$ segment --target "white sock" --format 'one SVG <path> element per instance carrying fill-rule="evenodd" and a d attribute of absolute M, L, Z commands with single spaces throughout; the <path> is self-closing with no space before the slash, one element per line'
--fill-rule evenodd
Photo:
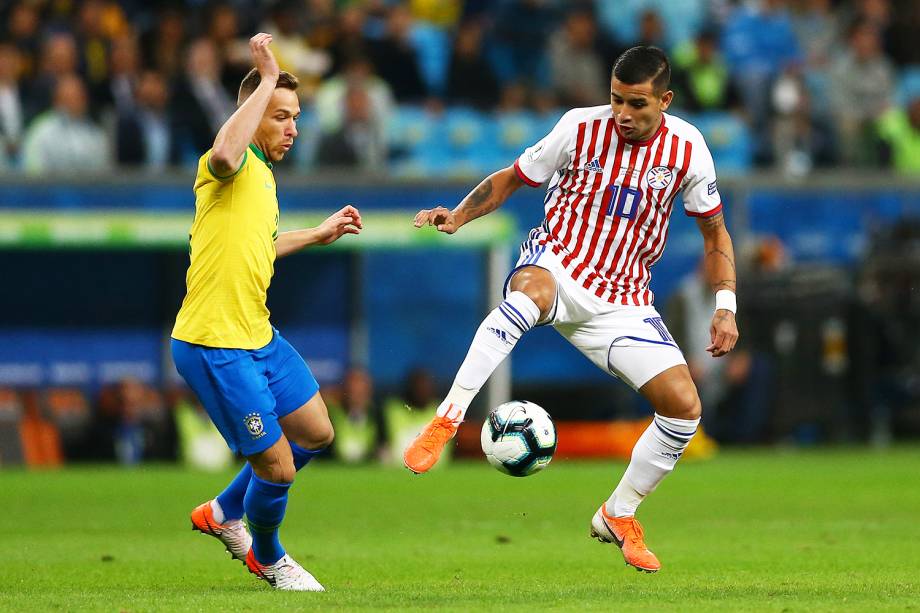
<path fill-rule="evenodd" d="M 225 515 L 221 506 L 216 498 L 211 500 L 210 504 L 214 518 L 217 523 L 221 524 L 225 523 L 226 519 Z"/>
<path fill-rule="evenodd" d="M 527 295 L 519 291 L 510 292 L 502 303 L 487 315 L 477 330 L 467 355 L 458 371 L 453 384 L 445 399 L 438 408 L 438 415 L 450 417 L 456 424 L 460 423 L 473 399 L 497 367 L 511 351 L 523 334 L 535 325 L 540 315 L 540 309 Z"/>
<path fill-rule="evenodd" d="M 642 500 L 657 487 L 660 482 L 671 472 L 696 431 L 700 419 L 688 420 L 665 417 L 656 413 L 652 422 L 634 446 L 630 463 L 620 482 L 606 503 L 606 514 L 616 517 L 633 516 Z"/>

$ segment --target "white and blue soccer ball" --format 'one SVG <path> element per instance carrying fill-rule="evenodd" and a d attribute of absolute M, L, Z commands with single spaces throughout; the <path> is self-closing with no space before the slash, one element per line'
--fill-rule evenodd
<path fill-rule="evenodd" d="M 538 405 L 527 401 L 511 401 L 498 406 L 490 412 L 482 428 L 481 435 L 481 446 L 489 463 L 502 472 L 513 476 L 522 477 L 536 473 L 545 468 L 550 462 L 555 451 L 557 438 L 554 424 L 548 413 Z"/>

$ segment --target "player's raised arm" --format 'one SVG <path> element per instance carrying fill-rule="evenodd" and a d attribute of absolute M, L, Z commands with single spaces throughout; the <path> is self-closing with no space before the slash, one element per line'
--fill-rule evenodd
<path fill-rule="evenodd" d="M 711 345 L 706 349 L 715 357 L 723 356 L 733 349 L 739 337 L 735 316 L 736 271 L 732 240 L 725 225 L 723 216 L 721 212 L 712 216 L 699 218 L 697 223 L 704 240 L 704 270 L 706 279 L 716 296 L 716 308 L 710 329 L 711 337 Z"/>
<path fill-rule="evenodd" d="M 486 178 L 458 204 L 452 211 L 442 206 L 420 211 L 415 217 L 414 224 L 416 228 L 432 224 L 439 231 L 449 234 L 455 233 L 460 227 L 473 220 L 497 209 L 524 183 L 518 175 L 513 166 L 496 172 Z"/>
<path fill-rule="evenodd" d="M 211 170 L 219 177 L 226 177 L 232 175 L 240 168 L 245 153 L 263 117 L 279 78 L 280 69 L 269 47 L 273 37 L 269 34 L 259 33 L 250 39 L 250 49 L 254 64 L 262 78 L 256 89 L 239 107 L 221 128 L 216 136 L 209 160 Z"/>

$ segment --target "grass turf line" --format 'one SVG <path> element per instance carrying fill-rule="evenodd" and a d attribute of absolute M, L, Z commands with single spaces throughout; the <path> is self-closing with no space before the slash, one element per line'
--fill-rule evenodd
<path fill-rule="evenodd" d="M 0 528 L 0 611 L 84 611 L 345 610 L 414 609 L 514 611 L 551 610 L 682 611 L 920 611 L 920 448 L 901 448 L 886 452 L 852 449 L 799 452 L 766 450 L 724 453 L 709 462 L 684 462 L 639 509 L 649 545 L 661 558 L 664 570 L 652 576 L 625 567 L 617 548 L 588 539 L 590 517 L 621 475 L 623 464 L 556 462 L 544 472 L 524 480 L 503 476 L 483 462 L 463 463 L 416 478 L 403 470 L 315 463 L 303 472 L 293 487 L 281 538 L 289 551 L 329 589 L 327 594 L 275 593 L 231 560 L 216 540 L 191 532 L 188 514 L 194 506 L 216 493 L 231 475 L 195 473 L 172 467 L 76 468 L 48 472 L 0 471 L 0 496 L 5 508 Z"/>

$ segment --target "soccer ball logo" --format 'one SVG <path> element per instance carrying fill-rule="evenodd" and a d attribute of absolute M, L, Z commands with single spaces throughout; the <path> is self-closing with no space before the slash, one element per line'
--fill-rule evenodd
<path fill-rule="evenodd" d="M 673 173 L 671 169 L 665 166 L 656 166 L 648 171 L 647 176 L 647 184 L 653 189 L 658 190 L 663 189 L 669 185 L 673 177 Z"/>
<path fill-rule="evenodd" d="M 244 422 L 249 432 L 253 438 L 259 438 L 264 435 L 264 428 L 261 417 L 258 413 L 251 413 L 245 417 Z"/>

